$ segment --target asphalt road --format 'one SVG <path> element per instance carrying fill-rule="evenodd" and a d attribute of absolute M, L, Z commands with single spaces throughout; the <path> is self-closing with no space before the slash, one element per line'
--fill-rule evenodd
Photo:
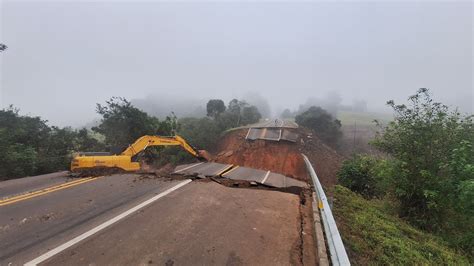
<path fill-rule="evenodd" d="M 164 264 L 168 265 L 225 264 L 233 265 L 246 264 L 278 265 L 299 264 L 301 253 L 298 249 L 301 233 L 299 207 L 299 197 L 293 194 L 264 190 L 228 188 L 212 182 L 154 179 L 141 179 L 136 175 L 115 175 L 95 179 L 90 181 L 9 204 L 0 207 L 0 265 L 19 265 L 37 258 L 53 249 L 64 246 L 72 240 L 96 229 L 127 211 L 131 214 L 103 229 L 91 234 L 47 259 L 41 264 L 54 265 L 82 265 L 86 264 L 109 265 Z M 64 177 L 54 176 L 54 182 L 49 178 L 40 177 L 36 180 L 30 177 L 30 182 L 18 181 L 7 183 L 0 182 L 0 194 L 2 198 L 20 194 L 33 190 L 72 181 Z M 158 198 L 139 210 L 130 212 L 135 207 L 154 198 Z M 24 190 L 14 182 L 24 183 Z M 175 191 L 169 190 L 181 185 Z"/>
<path fill-rule="evenodd" d="M 156 193 L 163 191 L 177 183 L 179 181 L 166 181 L 158 179 L 138 181 L 136 175 L 116 175 L 112 176 L 102 177 L 92 181 L 68 188 L 0 207 L 0 265 L 7 265 L 11 262 L 15 264 L 22 264 L 65 242 L 71 238 L 111 218 L 121 212 L 128 209 Z M 38 181 L 37 187 L 45 187 L 42 183 Z M 26 186 L 30 189 L 33 186 Z"/>
<path fill-rule="evenodd" d="M 67 173 L 65 170 L 64 172 L 60 172 L 43 175 L 16 179 L 0 182 L 0 199 L 7 197 L 10 197 L 15 195 L 24 193 L 30 191 L 36 190 L 68 182 L 73 180 L 67 177 Z"/>
<path fill-rule="evenodd" d="M 112 228 L 94 236 L 71 249 L 46 262 L 45 265 L 92 265 L 141 265 L 151 263 L 161 265 L 239 265 L 243 264 L 264 265 L 285 265 L 298 263 L 298 251 L 294 249 L 299 243 L 298 218 L 298 196 L 272 191 L 263 191 L 229 188 L 213 183 L 192 182 L 126 220 L 120 222 Z"/>
<path fill-rule="evenodd" d="M 295 122 L 287 120 L 277 119 L 271 119 L 271 120 L 260 122 L 253 124 L 252 124 L 248 127 L 259 128 L 298 128 L 298 126 Z"/>

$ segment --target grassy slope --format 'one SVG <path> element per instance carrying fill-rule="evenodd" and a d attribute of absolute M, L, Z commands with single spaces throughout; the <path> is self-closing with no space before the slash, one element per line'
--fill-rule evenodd
<path fill-rule="evenodd" d="M 464 265 L 469 264 L 466 258 L 456 253 L 445 245 L 441 240 L 429 234 L 419 231 L 397 217 L 384 210 L 382 202 L 374 200 L 369 201 L 341 186 L 336 186 L 334 192 L 334 207 L 333 211 L 342 237 L 349 254 L 351 261 L 354 265 L 374 265 L 372 264 L 409 265 L 432 264 L 439 265 Z"/>
<path fill-rule="evenodd" d="M 358 126 L 369 126 L 374 127 L 375 125 L 374 120 L 378 120 L 384 124 L 385 124 L 393 119 L 392 115 L 387 114 L 375 113 L 368 112 L 364 113 L 360 112 L 340 111 L 339 111 L 336 118 L 340 120 L 342 125 L 345 126 L 350 126 L 354 125 L 355 120 L 356 121 Z"/>

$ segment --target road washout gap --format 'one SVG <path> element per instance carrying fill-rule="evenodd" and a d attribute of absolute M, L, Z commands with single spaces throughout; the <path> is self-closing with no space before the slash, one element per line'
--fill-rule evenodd
<path fill-rule="evenodd" d="M 228 132 L 223 136 L 217 144 L 215 162 L 231 164 L 269 171 L 279 173 L 289 177 L 308 182 L 309 178 L 301 153 L 306 154 L 314 166 L 324 187 L 333 187 L 337 182 L 337 172 L 343 160 L 342 156 L 338 154 L 335 150 L 326 145 L 312 132 L 302 128 L 290 129 L 298 135 L 298 139 L 295 143 L 287 141 L 249 140 L 245 139 L 248 129 L 239 129 Z"/>

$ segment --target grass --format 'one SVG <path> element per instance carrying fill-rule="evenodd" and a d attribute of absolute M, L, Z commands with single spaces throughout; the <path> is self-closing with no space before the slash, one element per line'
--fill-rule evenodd
<path fill-rule="evenodd" d="M 358 112 L 342 111 L 338 111 L 337 117 L 341 122 L 342 126 L 352 126 L 356 122 L 358 126 L 375 126 L 374 120 L 377 120 L 385 124 L 389 121 L 393 120 L 392 116 L 388 114 L 375 113 L 369 112 Z"/>
<path fill-rule="evenodd" d="M 342 186 L 336 186 L 334 190 L 334 205 L 333 210 L 341 236 L 348 252 L 352 264 L 359 265 L 470 265 L 467 257 L 457 253 L 439 238 L 419 230 L 411 226 L 391 213 L 382 200 L 366 200 L 359 195 Z"/>

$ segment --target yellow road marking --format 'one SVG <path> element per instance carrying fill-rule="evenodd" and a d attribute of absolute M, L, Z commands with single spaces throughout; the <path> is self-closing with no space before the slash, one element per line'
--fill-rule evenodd
<path fill-rule="evenodd" d="M 11 197 L 0 201 L 0 206 L 2 206 L 10 204 L 28 199 L 47 194 L 53 192 L 72 187 L 81 184 L 89 182 L 99 178 L 101 177 L 87 177 L 89 178 L 85 178 L 77 180 L 50 187 L 20 195 Z"/>
<path fill-rule="evenodd" d="M 238 166 L 234 167 L 236 168 L 231 168 L 235 165 L 231 165 L 230 167 L 225 169 L 218 174 L 218 176 L 220 176 L 224 174 L 228 174 L 238 168 L 240 167 Z"/>
<path fill-rule="evenodd" d="M 45 190 L 51 189 L 62 186 L 69 185 L 82 182 L 86 179 L 90 179 L 92 177 L 86 177 L 88 178 L 83 178 L 68 182 L 64 183 L 63 183 L 49 187 L 44 188 L 39 190 L 27 192 L 23 194 L 18 195 L 4 199 L 0 200 L 0 204 L 2 202 L 11 200 L 15 198 L 19 198 L 42 192 Z"/>
<path fill-rule="evenodd" d="M 16 199 L 24 197 L 38 193 L 42 192 L 44 190 L 58 186 L 67 185 L 83 181 L 85 179 L 80 179 L 76 180 L 64 183 L 50 187 L 46 187 L 46 188 L 35 191 L 31 191 L 21 194 L 9 197 L 4 198 L 0 200 L 0 204 L 1 203 L 15 199 Z"/>

